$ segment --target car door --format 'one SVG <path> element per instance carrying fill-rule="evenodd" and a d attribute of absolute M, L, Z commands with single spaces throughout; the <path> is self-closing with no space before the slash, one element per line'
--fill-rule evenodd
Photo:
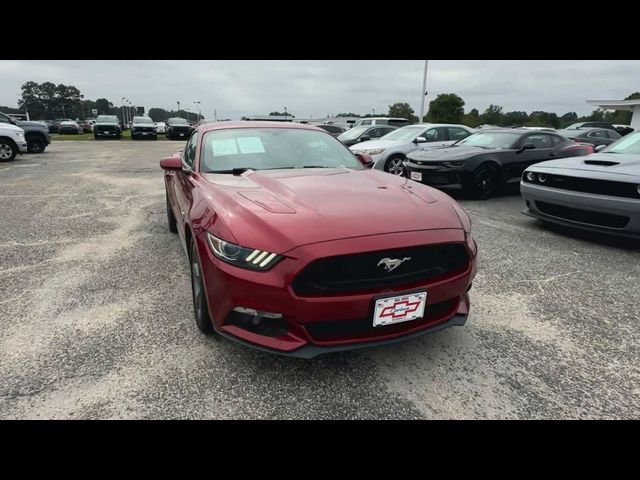
<path fill-rule="evenodd" d="M 365 132 L 363 136 L 367 137 L 371 140 L 379 139 L 382 136 L 387 133 L 386 132 L 385 127 L 375 127 Z"/>
<path fill-rule="evenodd" d="M 427 145 L 423 144 L 419 144 L 423 147 L 426 146 L 430 148 L 432 147 L 445 146 L 449 145 L 454 142 L 448 141 L 447 127 L 433 127 L 427 129 L 420 136 L 424 137 L 427 141 Z"/>
<path fill-rule="evenodd" d="M 550 134 L 542 132 L 536 132 L 522 137 L 517 145 L 515 150 L 512 155 L 504 156 L 506 164 L 504 170 L 507 175 L 506 181 L 514 181 L 521 178 L 522 174 L 526 168 L 533 164 L 543 161 L 552 159 L 558 156 L 553 147 L 554 142 Z M 531 144 L 535 147 L 533 149 L 519 150 L 524 144 Z"/>
<path fill-rule="evenodd" d="M 445 127 L 447 144 L 451 145 L 460 140 L 465 138 L 471 134 L 470 132 L 465 129 L 461 127 Z"/>
<path fill-rule="evenodd" d="M 174 183 L 174 190 L 175 200 L 174 215 L 179 226 L 178 230 L 186 250 L 187 249 L 186 240 L 184 237 L 184 226 L 188 218 L 186 218 L 191 206 L 193 198 L 192 191 L 194 187 L 193 178 L 193 171 L 196 155 L 196 149 L 198 138 L 198 132 L 194 131 L 187 143 L 182 156 L 183 169 L 176 172 Z"/>
<path fill-rule="evenodd" d="M 599 130 L 595 130 L 591 131 L 587 134 L 588 142 L 594 145 L 594 147 L 600 145 L 608 145 L 613 142 L 608 136 L 606 131 L 603 129 Z"/>

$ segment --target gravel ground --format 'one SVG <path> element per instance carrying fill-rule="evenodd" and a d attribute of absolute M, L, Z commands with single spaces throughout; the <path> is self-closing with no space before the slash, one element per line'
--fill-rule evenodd
<path fill-rule="evenodd" d="M 167 231 L 164 204 L 164 188 L 158 159 L 183 145 L 179 142 L 74 142 L 53 143 L 43 155 L 20 155 L 15 162 L 0 165 L 0 418 L 334 418 L 338 419 L 461 418 L 638 418 L 640 411 L 640 246 L 548 228 L 520 214 L 521 201 L 518 195 L 506 195 L 483 202 L 461 201 L 474 221 L 474 234 L 480 247 L 479 272 L 472 290 L 472 311 L 466 326 L 455 327 L 400 344 L 302 360 L 271 355 L 199 334 L 193 321 L 188 270 L 178 238 Z"/>

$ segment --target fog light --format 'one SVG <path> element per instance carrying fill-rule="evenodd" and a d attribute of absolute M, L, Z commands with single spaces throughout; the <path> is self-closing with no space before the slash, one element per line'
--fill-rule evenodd
<path fill-rule="evenodd" d="M 282 314 L 262 311 L 244 307 L 236 307 L 232 310 L 240 313 L 254 317 L 261 317 L 271 319 L 278 319 L 282 318 Z"/>
<path fill-rule="evenodd" d="M 235 307 L 225 321 L 226 324 L 233 325 L 256 334 L 273 337 L 278 337 L 284 335 L 288 330 L 287 324 L 283 318 L 282 314 L 269 312 L 265 312 L 245 307 Z"/>
<path fill-rule="evenodd" d="M 640 194 L 640 186 L 639 184 L 637 188 L 638 194 Z"/>
<path fill-rule="evenodd" d="M 536 178 L 536 174 L 533 172 L 527 172 L 526 175 L 526 179 L 531 182 L 534 182 Z"/>
<path fill-rule="evenodd" d="M 542 173 L 538 174 L 538 181 L 541 183 L 545 183 L 547 180 L 547 175 Z"/>

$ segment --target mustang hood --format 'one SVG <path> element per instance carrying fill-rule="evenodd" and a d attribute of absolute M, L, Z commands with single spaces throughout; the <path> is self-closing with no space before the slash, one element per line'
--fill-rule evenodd
<path fill-rule="evenodd" d="M 461 229 L 461 224 L 452 207 L 452 200 L 442 192 L 411 182 L 404 178 L 373 170 L 354 171 L 337 169 L 276 170 L 255 172 L 249 171 L 239 176 L 224 174 L 204 174 L 206 181 L 205 194 L 238 244 L 249 247 L 265 249 L 277 253 L 283 253 L 297 246 L 332 240 L 391 233 L 435 229 Z"/>
<path fill-rule="evenodd" d="M 546 168 L 576 170 L 625 175 L 640 176 L 640 155 L 605 153 L 597 153 L 586 156 L 574 157 L 548 161 L 536 164 L 534 167 L 539 168 Z"/>
<path fill-rule="evenodd" d="M 481 154 L 483 154 L 496 150 L 489 150 L 484 148 L 471 146 L 467 147 L 463 146 L 457 147 L 447 147 L 433 148 L 426 150 L 417 150 L 407 155 L 410 160 L 421 161 L 462 160 Z"/>

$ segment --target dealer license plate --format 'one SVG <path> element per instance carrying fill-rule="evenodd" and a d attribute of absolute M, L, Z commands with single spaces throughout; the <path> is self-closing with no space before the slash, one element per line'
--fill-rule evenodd
<path fill-rule="evenodd" d="M 425 308 L 427 296 L 427 292 L 414 293 L 397 296 L 384 298 L 376 300 L 374 312 L 373 323 L 374 327 L 414 320 L 423 316 Z"/>
<path fill-rule="evenodd" d="M 422 181 L 422 173 L 420 172 L 410 172 L 410 178 L 413 180 L 418 181 Z"/>

